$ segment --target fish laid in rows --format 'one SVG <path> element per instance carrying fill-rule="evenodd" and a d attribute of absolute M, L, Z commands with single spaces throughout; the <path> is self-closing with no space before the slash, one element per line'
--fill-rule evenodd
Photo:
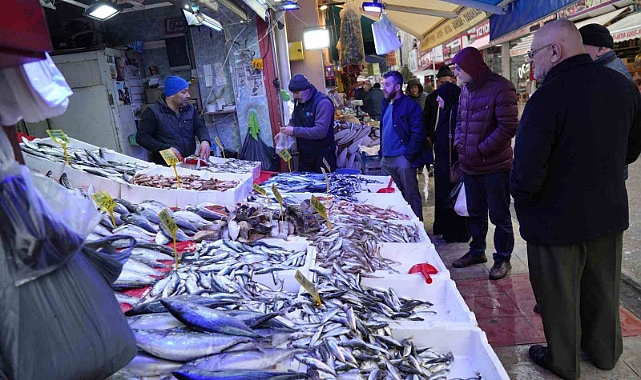
<path fill-rule="evenodd" d="M 224 191 L 237 187 L 239 182 L 233 180 L 205 179 L 195 175 L 185 175 L 180 176 L 181 188 L 187 190 L 192 190 L 205 191 L 209 190 L 216 191 Z M 177 177 L 165 176 L 159 174 L 153 175 L 138 173 L 131 179 L 131 183 L 136 185 L 150 187 L 165 189 L 177 189 L 178 187 Z"/>

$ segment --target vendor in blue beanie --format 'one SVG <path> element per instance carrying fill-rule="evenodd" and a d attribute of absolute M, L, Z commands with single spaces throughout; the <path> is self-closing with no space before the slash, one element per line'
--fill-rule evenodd
<path fill-rule="evenodd" d="M 291 78 L 288 88 L 292 93 L 295 106 L 289 125 L 281 128 L 280 132 L 290 136 L 296 137 L 299 155 L 298 164 L 298 171 L 316 172 L 320 173 L 325 166 L 322 158 L 329 164 L 332 171 L 336 169 L 336 146 L 334 140 L 334 104 L 328 97 L 317 90 L 303 74 L 296 74 Z"/>
<path fill-rule="evenodd" d="M 170 76 L 165 81 L 163 93 L 156 103 L 147 108 L 143 113 L 136 136 L 136 140 L 138 144 L 151 152 L 153 162 L 163 165 L 167 165 L 159 152 L 166 149 L 171 149 L 181 162 L 184 157 L 196 154 L 202 159 L 208 162 L 210 154 L 210 136 L 207 128 L 200 118 L 196 109 L 190 102 L 189 85 L 185 80 L 177 76 Z M 195 138 L 197 138 L 200 143 L 197 150 Z"/>

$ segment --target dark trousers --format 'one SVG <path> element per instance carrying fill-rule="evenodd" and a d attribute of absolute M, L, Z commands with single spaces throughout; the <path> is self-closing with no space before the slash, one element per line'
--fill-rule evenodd
<path fill-rule="evenodd" d="M 484 254 L 486 247 L 486 237 L 488 229 L 488 211 L 491 222 L 495 225 L 494 244 L 496 250 L 494 261 L 506 261 L 510 260 L 514 245 L 514 236 L 510 211 L 510 190 L 509 186 L 510 176 L 510 171 L 485 175 L 472 175 L 464 174 L 464 180 L 468 212 L 470 216 L 470 230 L 472 237 L 470 245 L 470 253 L 479 255 Z"/>
<path fill-rule="evenodd" d="M 401 192 L 404 198 L 408 203 L 416 215 L 421 221 L 423 220 L 422 211 L 422 201 L 419 189 L 416 168 L 412 168 L 411 164 L 404 156 L 400 155 L 401 156 L 387 157 L 383 157 L 382 162 L 382 169 L 384 173 L 391 176 Z"/>
<path fill-rule="evenodd" d="M 313 172 L 322 173 L 321 168 L 325 168 L 326 172 L 328 170 L 323 161 L 323 157 L 327 161 L 330 166 L 332 171 L 336 170 L 337 162 L 336 156 L 334 150 L 331 151 L 319 156 L 313 156 L 309 155 L 304 152 L 300 152 L 298 162 L 298 171 L 303 172 Z"/>
<path fill-rule="evenodd" d="M 528 243 L 527 250 L 531 284 L 542 316 L 548 351 L 545 358 L 546 364 L 555 374 L 566 379 L 578 379 L 580 375 L 580 360 L 579 355 L 581 349 L 588 355 L 595 366 L 602 369 L 613 369 L 622 352 L 622 339 L 619 316 L 619 297 L 621 274 L 622 246 L 622 232 L 584 243 L 565 246 L 541 246 Z"/>

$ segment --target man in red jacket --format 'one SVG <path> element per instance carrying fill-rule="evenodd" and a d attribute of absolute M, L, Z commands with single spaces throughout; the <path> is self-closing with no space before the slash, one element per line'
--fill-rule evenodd
<path fill-rule="evenodd" d="M 504 278 L 511 268 L 510 260 L 514 245 L 514 236 L 510 211 L 510 172 L 512 168 L 513 152 L 511 141 L 515 135 L 518 123 L 517 97 L 514 85 L 500 75 L 493 73 L 485 63 L 479 51 L 471 46 L 462 50 L 453 58 L 454 72 L 463 87 L 459 102 L 456 132 L 454 143 L 457 149 L 460 165 L 464 173 L 464 180 L 472 239 L 469 252 L 454 262 L 453 267 L 460 268 L 487 262 L 485 254 L 488 225 L 488 210 L 491 222 L 495 225 L 494 244 L 496 251 L 493 256 L 494 264 L 490 271 L 489 278 L 493 280 Z"/>

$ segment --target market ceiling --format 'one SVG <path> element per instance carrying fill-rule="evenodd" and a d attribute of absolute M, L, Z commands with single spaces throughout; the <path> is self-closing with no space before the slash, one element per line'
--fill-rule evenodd
<path fill-rule="evenodd" d="M 509 0 L 388 0 L 383 2 L 385 6 L 385 11 L 390 21 L 400 29 L 413 35 L 421 40 L 420 50 L 427 50 L 456 36 L 478 23 L 492 14 L 501 14 L 503 5 L 514 2 Z M 378 15 L 363 12 L 363 15 L 378 21 Z"/>

